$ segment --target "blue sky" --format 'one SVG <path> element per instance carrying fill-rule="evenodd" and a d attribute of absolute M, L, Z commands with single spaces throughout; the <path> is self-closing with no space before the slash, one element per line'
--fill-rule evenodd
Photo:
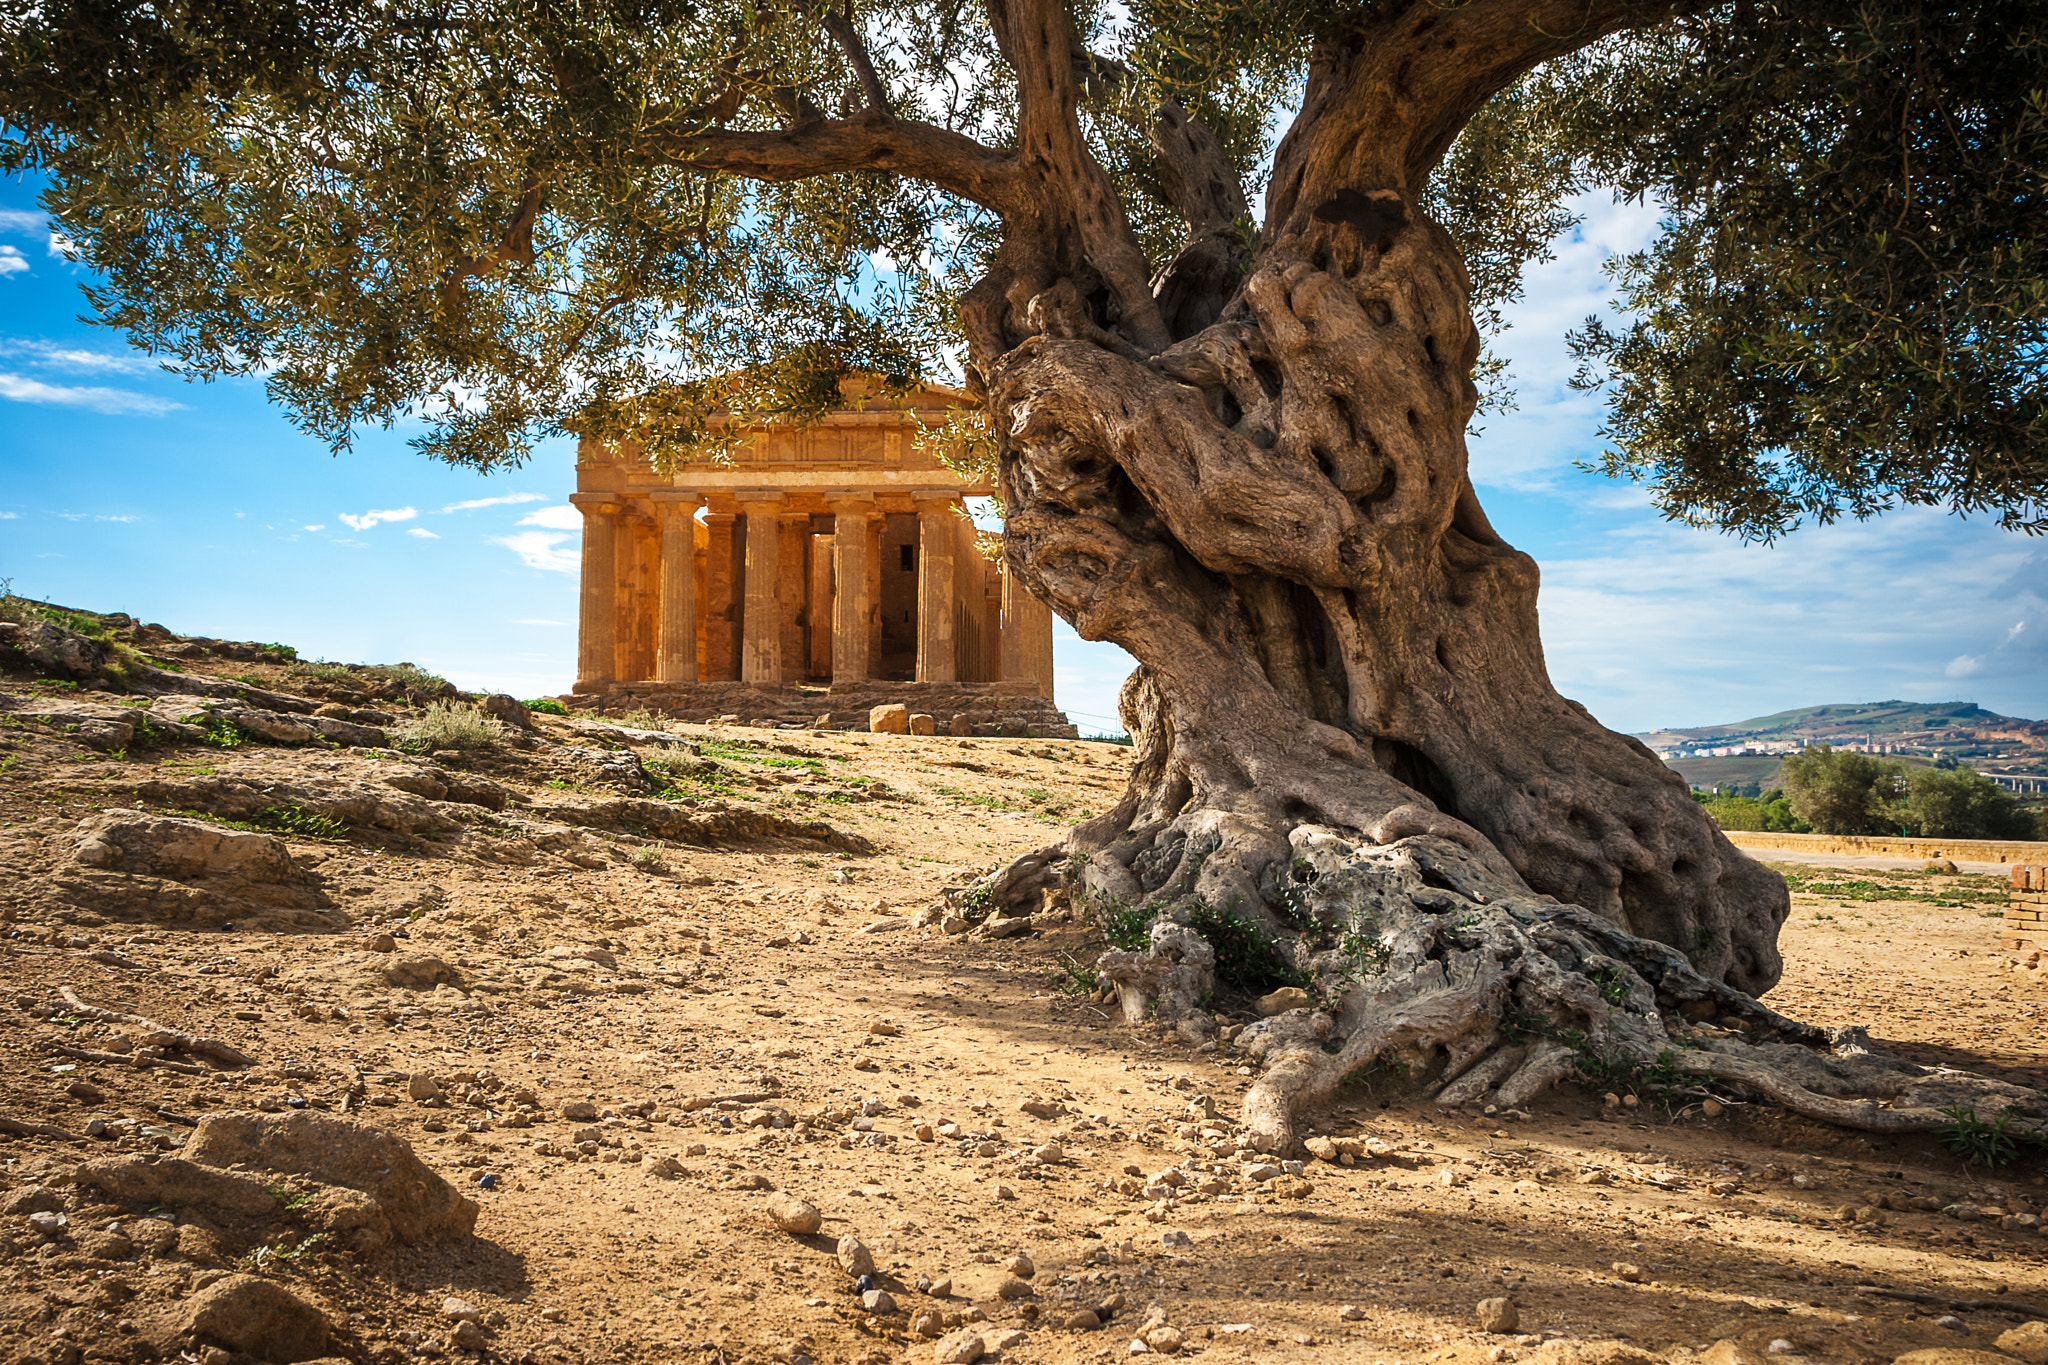
<path fill-rule="evenodd" d="M 57 252 L 28 186 L 0 180 L 0 572 L 20 594 L 158 621 L 181 633 L 288 642 L 310 658 L 416 662 L 467 686 L 535 696 L 566 690 L 573 672 L 577 541 L 571 444 L 551 442 L 524 468 L 486 477 L 430 463 L 407 448 L 408 430 L 370 433 L 340 459 L 295 431 L 253 380 L 189 385 L 79 318 L 83 272 Z M 1917 508 L 1865 523 L 1806 529 L 1769 548 L 1664 523 L 1640 489 L 1577 472 L 1571 462 L 1598 452 L 1599 399 L 1570 391 L 1562 333 L 1607 300 L 1601 260 L 1646 241 L 1654 215 L 1598 197 L 1586 200 L 1587 221 L 1533 277 L 1502 348 L 1513 360 L 1521 410 L 1488 419 L 1472 444 L 1474 477 L 1498 530 L 1542 564 L 1544 642 L 1558 687 L 1620 730 L 1711 724 L 1813 703 L 1882 699 L 1967 700 L 2028 718 L 2048 715 L 2048 543 Z M 1057 699 L 1086 730 L 1115 728 L 1115 694 L 1131 662 L 1115 647 L 1085 642 L 1056 626 Z"/>

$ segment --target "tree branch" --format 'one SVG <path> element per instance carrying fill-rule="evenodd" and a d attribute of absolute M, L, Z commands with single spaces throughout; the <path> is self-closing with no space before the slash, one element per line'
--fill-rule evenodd
<path fill-rule="evenodd" d="M 1124 215 L 1120 199 L 1103 170 L 1088 151 L 1077 120 L 1078 90 L 1074 62 L 1079 48 L 1066 7 L 1060 0 L 996 0 L 990 7 L 1000 50 L 1016 72 L 1018 103 L 1017 139 L 1021 164 L 1073 213 L 1087 259 L 1118 299 L 1122 311 L 1118 327 L 1140 348 L 1156 354 L 1173 340 L 1151 292 L 1147 264 Z"/>
<path fill-rule="evenodd" d="M 880 111 L 870 109 L 848 119 L 815 121 L 796 128 L 768 131 L 713 129 L 658 136 L 647 150 L 656 162 L 689 170 L 731 173 L 770 183 L 867 170 L 881 170 L 924 181 L 1005 216 L 1023 213 L 1028 199 L 1016 155 L 993 150 L 967 136 L 925 124 L 895 119 Z"/>
<path fill-rule="evenodd" d="M 1239 220 L 1249 218 L 1249 206 L 1235 172 L 1221 144 L 1201 120 L 1189 114 L 1175 99 L 1162 100 L 1150 132 L 1150 141 L 1158 157 L 1161 188 L 1187 220 L 1192 233 L 1234 228 Z"/>
<path fill-rule="evenodd" d="M 460 306 L 464 284 L 468 278 L 482 276 L 509 260 L 530 266 L 535 259 L 533 244 L 533 230 L 544 199 L 544 183 L 535 175 L 527 180 L 513 219 L 497 247 L 481 255 L 461 260 L 442 285 L 441 302 L 444 309 L 452 312 Z"/>
<path fill-rule="evenodd" d="M 1304 229 L 1312 211 L 1339 190 L 1395 190 L 1413 199 L 1466 123 L 1488 99 L 1543 62 L 1576 51 L 1614 32 L 1663 21 L 1689 0 L 1478 0 L 1449 10 L 1427 0 L 1407 0 L 1388 5 L 1358 27 L 1327 30 L 1317 36 L 1302 110 L 1278 149 L 1268 200 L 1267 226 L 1270 234 Z"/>
<path fill-rule="evenodd" d="M 1228 154 L 1206 126 L 1170 98 L 1161 104 L 1149 133 L 1156 154 L 1160 188 L 1189 223 L 1190 238 L 1174 260 L 1160 273 L 1154 292 L 1165 322 L 1176 340 L 1188 338 L 1212 324 L 1241 284 L 1253 247 L 1239 228 L 1240 221 L 1249 224 L 1250 210 Z"/>
<path fill-rule="evenodd" d="M 819 0 L 818 11 L 821 24 L 839 46 L 853 69 L 869 108 L 887 117 L 894 118 L 887 90 L 877 73 L 866 45 L 851 20 L 850 4 L 847 13 L 841 14 L 833 8 L 832 0 Z"/>

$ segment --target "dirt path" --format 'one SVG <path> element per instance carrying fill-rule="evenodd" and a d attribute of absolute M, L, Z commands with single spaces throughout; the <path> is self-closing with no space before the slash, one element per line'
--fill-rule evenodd
<path fill-rule="evenodd" d="M 398 1361 L 449 1353 L 442 1301 L 457 1294 L 486 1315 L 490 1358 L 511 1361 L 933 1361 L 932 1335 L 969 1323 L 1005 1361 L 1128 1359 L 1135 1338 L 1219 1361 L 1686 1361 L 1724 1339 L 1774 1359 L 1872 1362 L 1929 1345 L 1987 1347 L 2024 1314 L 1942 1311 L 1861 1286 L 1971 1299 L 2048 1300 L 2048 1241 L 2032 1223 L 2048 1196 L 2037 1170 L 1969 1171 L 1932 1141 L 1849 1137 L 1778 1113 L 1643 1088 L 1633 1105 L 1562 1087 L 1527 1116 L 1441 1112 L 1390 1075 L 1364 1080 L 1315 1123 L 1323 1133 L 1379 1137 L 1387 1155 L 1272 1171 L 1235 1136 L 1246 1068 L 1117 1021 L 1063 987 L 1098 946 L 1090 927 L 1060 921 L 996 942 L 906 925 L 939 892 L 1115 800 L 1125 750 L 1083 743 L 680 729 L 737 807 L 829 823 L 877 850 L 853 855 L 790 839 L 693 848 L 590 828 L 552 853 L 516 807 L 457 838 L 289 840 L 333 903 L 331 932 L 243 932 L 117 920 L 36 892 L 61 882 L 79 828 L 173 765 L 268 775 L 281 763 L 372 762 L 255 746 L 118 762 L 39 731 L 4 731 L 16 767 L 0 796 L 0 864 L 18 899 L 0 981 L 22 1007 L 49 1001 L 58 990 L 218 1035 L 259 1057 L 256 1069 L 195 1076 L 52 1059 L 42 1045 L 107 1046 L 107 1027 L 12 1010 L 0 1018 L 0 1113 L 80 1131 L 96 1116 L 110 1126 L 83 1154 L 160 1146 L 183 1130 L 160 1115 L 305 1104 L 386 1124 L 482 1206 L 474 1242 L 357 1256 L 324 1251 L 262 1270 L 325 1304 L 347 1360 Z M 1790 971 L 1770 1003 L 1816 1022 L 1866 1021 L 1877 1039 L 1918 1059 L 1990 1068 L 2042 1085 L 2042 983 L 1999 956 L 1983 878 L 1830 878 L 1807 867 L 1784 942 Z M 0 1360 L 147 1359 L 147 1317 L 253 1252 L 228 1246 L 207 1265 L 182 1249 L 113 1266 L 47 1251 L 11 1215 L 0 1251 Z M 564 792 L 571 748 L 657 759 L 664 752 L 547 721 L 537 751 L 446 763 L 546 802 Z M 9 1188 L 62 1187 L 81 1149 L 31 1136 L 0 1143 Z M 869 1311 L 834 1251 L 847 1233 L 867 1244 L 894 1311 Z M 771 1189 L 817 1204 L 823 1232 L 791 1238 L 763 1215 Z M 1481 1333 L 1474 1306 L 1505 1295 L 1519 1303 L 1519 1331 Z M 391 964 L 423 957 L 447 969 L 394 986 Z M 410 1099 L 413 1077 L 432 1076 L 451 1099 Z M 134 1292 L 110 1310 L 109 1274 Z"/>

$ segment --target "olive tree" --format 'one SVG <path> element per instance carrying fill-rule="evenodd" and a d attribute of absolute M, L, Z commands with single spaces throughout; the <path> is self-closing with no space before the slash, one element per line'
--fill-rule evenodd
<path fill-rule="evenodd" d="M 47 176 L 46 205 L 100 281 L 88 292 L 101 318 L 193 375 L 259 374 L 295 419 L 339 448 L 362 426 L 424 416 L 426 454 L 485 469 L 522 459 L 534 437 L 571 429 L 680 461 L 717 449 L 721 413 L 819 414 L 845 374 L 958 375 L 978 409 L 967 443 L 997 467 L 1007 567 L 1086 638 L 1115 641 L 1140 662 L 1121 698 L 1136 761 L 1121 803 L 992 877 L 978 894 L 1014 908 L 1056 879 L 1142 937 L 1103 958 L 1133 1018 L 1154 1012 L 1199 1037 L 1213 980 L 1297 980 L 1312 997 L 1237 1039 L 1265 1067 L 1247 1116 L 1268 1145 L 1292 1142 L 1292 1113 L 1361 1065 L 1392 1054 L 1426 1066 L 1441 1099 L 1521 1103 L 1562 1076 L 1684 1055 L 1687 1070 L 1774 1096 L 1799 1112 L 1868 1128 L 1932 1128 L 1957 1085 L 1879 1060 L 1756 1002 L 1778 979 L 1786 887 L 1727 843 L 1672 771 L 1552 687 L 1537 626 L 1538 568 L 1491 527 L 1467 471 L 1467 427 L 1496 374 L 1486 337 L 1586 185 L 1655 198 L 1665 217 L 1657 243 L 1617 266 L 1630 321 L 1577 333 L 1586 382 L 1610 393 L 1608 469 L 1647 482 L 1667 515 L 1756 537 L 1905 502 L 1987 511 L 2028 530 L 2044 525 L 2043 242 L 2048 42 L 2031 3 L 1881 0 L 870 0 L 3 0 L 5 163 Z M 1748 1037 L 1690 1029 L 1705 1016 L 1747 1020 Z"/>

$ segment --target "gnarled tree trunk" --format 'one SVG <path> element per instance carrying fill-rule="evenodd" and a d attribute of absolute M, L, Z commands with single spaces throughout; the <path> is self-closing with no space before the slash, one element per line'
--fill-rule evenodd
<path fill-rule="evenodd" d="M 1733 848 L 1671 773 L 1640 743 L 1607 730 L 1550 685 L 1538 634 L 1536 565 L 1495 535 L 1473 493 L 1465 444 L 1478 342 L 1457 247 L 1417 206 L 1425 177 L 1472 108 L 1540 57 L 1598 35 L 1549 42 L 1515 10 L 1386 5 L 1378 21 L 1318 48 L 1302 119 L 1279 152 L 1263 240 L 1247 243 L 1245 203 L 1202 127 L 1169 107 L 1154 131 L 1162 165 L 1192 227 L 1188 249 L 1145 291 L 1132 287 L 1135 252 L 1093 165 L 1065 128 L 1024 118 L 1023 164 L 1058 169 L 1035 216 L 1014 213 L 995 271 L 967 299 L 973 368 L 1000 439 L 1008 564 L 1086 638 L 1116 641 L 1141 663 L 1121 699 L 1137 750 L 1129 790 L 1117 808 L 992 880 L 989 892 L 1016 901 L 1064 863 L 1092 901 L 1155 915 L 1152 950 L 1104 957 L 1131 1013 L 1186 1014 L 1207 981 L 1209 955 L 1178 920 L 1235 916 L 1272 943 L 1316 989 L 1321 1004 L 1254 1026 L 1240 1042 L 1268 1063 L 1249 1115 L 1268 1145 L 1290 1143 L 1292 1110 L 1382 1053 L 1436 1064 L 1447 1100 L 1496 1092 L 1513 1104 L 1576 1068 L 1649 1065 L 1682 1052 L 1688 1073 L 1744 1083 L 1819 1117 L 1877 1127 L 1936 1127 L 1915 1070 L 1867 1063 L 1860 1091 L 1894 1106 L 1866 1109 L 1770 1047 L 1827 1041 L 1754 1003 L 1780 976 L 1776 936 L 1789 908 L 1783 881 Z M 1750 1038 L 1682 1023 L 1684 1012 L 1743 1019 Z"/>

